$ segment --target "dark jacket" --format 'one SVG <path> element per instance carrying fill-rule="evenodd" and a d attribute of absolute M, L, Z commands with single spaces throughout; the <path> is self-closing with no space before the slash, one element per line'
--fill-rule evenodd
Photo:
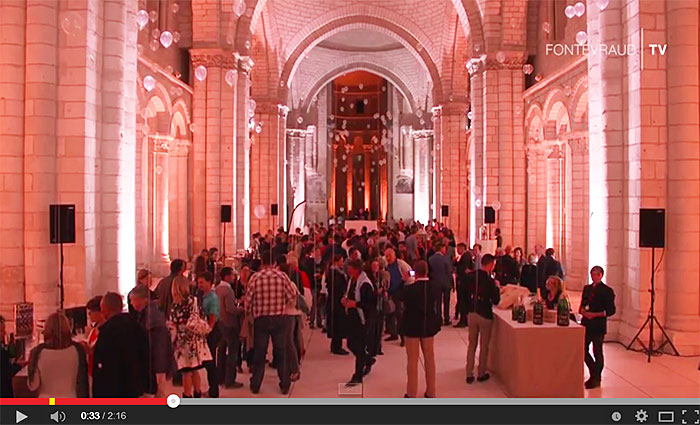
<path fill-rule="evenodd" d="M 345 309 L 341 304 L 341 300 L 345 295 L 347 288 L 347 276 L 339 268 L 331 267 L 328 272 L 326 278 L 326 283 L 328 295 L 328 300 L 326 305 L 327 315 L 327 334 L 329 338 L 337 337 L 342 338 L 347 336 L 347 317 Z"/>
<path fill-rule="evenodd" d="M 581 307 L 583 311 L 596 312 L 606 312 L 606 317 L 600 317 L 592 319 L 583 318 L 581 323 L 585 326 L 587 333 L 603 334 L 607 334 L 607 317 L 611 317 L 616 313 L 615 300 L 615 294 L 612 288 L 602 282 L 597 285 L 588 285 L 584 287 L 581 300 Z"/>
<path fill-rule="evenodd" d="M 0 398 L 13 398 L 13 377 L 21 370 L 21 366 L 16 363 L 12 363 L 8 349 L 4 346 L 0 348 Z"/>
<path fill-rule="evenodd" d="M 161 279 L 158 284 L 155 291 L 155 297 L 158 301 L 158 305 L 160 310 L 166 314 L 166 318 L 170 311 L 173 303 L 172 298 L 172 283 L 176 275 L 172 274 L 168 276 Z"/>
<path fill-rule="evenodd" d="M 520 273 L 518 264 L 512 256 L 508 255 L 504 255 L 497 258 L 497 277 L 502 285 L 517 283 L 520 278 Z"/>
<path fill-rule="evenodd" d="M 400 326 L 400 334 L 407 337 L 426 338 L 434 336 L 439 332 L 441 324 L 440 306 L 440 302 L 442 290 L 441 286 L 426 279 L 421 279 L 403 287 L 396 297 L 403 302 L 404 309 Z"/>
<path fill-rule="evenodd" d="M 455 266 L 457 277 L 459 281 L 460 276 L 465 277 L 468 272 L 474 268 L 474 263 L 470 253 L 465 251 L 460 257 Z"/>
<path fill-rule="evenodd" d="M 493 280 L 486 271 L 480 269 L 469 273 L 465 280 L 465 292 L 467 311 L 471 313 L 474 312 L 487 319 L 493 319 L 493 314 L 492 307 L 500 302 L 500 291 Z"/>
<path fill-rule="evenodd" d="M 537 284 L 537 265 L 527 264 L 522 267 L 520 281 L 520 285 L 528 288 L 531 293 L 536 293 L 538 285 Z"/>
<path fill-rule="evenodd" d="M 430 280 L 439 284 L 445 289 L 453 287 L 454 283 L 452 271 L 452 262 L 447 255 L 443 255 L 441 252 L 437 252 L 430 256 L 428 261 L 429 265 L 429 274 Z"/>
<path fill-rule="evenodd" d="M 121 313 L 112 317 L 101 326 L 97 342 L 95 346 L 93 366 L 93 398 L 128 398 L 141 396 L 146 388 L 148 375 L 147 368 L 148 363 L 147 340 L 146 332 L 138 322 L 126 313 Z"/>

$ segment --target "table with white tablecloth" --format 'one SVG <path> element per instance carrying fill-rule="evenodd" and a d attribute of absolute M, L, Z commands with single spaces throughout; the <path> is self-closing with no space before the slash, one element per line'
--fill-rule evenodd
<path fill-rule="evenodd" d="M 575 398 L 584 396 L 584 348 L 585 328 L 572 321 L 568 327 L 559 326 L 554 323 L 545 323 L 541 325 L 535 325 L 530 321 L 526 323 L 519 323 L 511 320 L 511 311 L 494 308 L 494 321 L 492 331 L 489 361 L 489 368 L 503 384 L 508 397 L 552 398 Z"/>
<path fill-rule="evenodd" d="M 366 227 L 368 232 L 378 229 L 377 220 L 346 220 L 344 225 L 347 230 L 354 229 L 358 234 L 364 226 Z"/>

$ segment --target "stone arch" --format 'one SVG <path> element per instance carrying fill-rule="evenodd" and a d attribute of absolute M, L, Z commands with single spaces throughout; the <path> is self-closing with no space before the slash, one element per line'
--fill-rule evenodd
<path fill-rule="evenodd" d="M 347 65 L 344 64 L 326 73 L 319 79 L 305 96 L 302 108 L 308 111 L 312 103 L 312 100 L 324 86 L 337 77 L 345 73 L 361 70 L 376 74 L 390 81 L 403 95 L 409 104 L 411 111 L 415 109 L 416 105 L 414 96 L 410 90 L 403 81 L 390 70 L 379 65 L 365 62 L 360 62 Z"/>
<path fill-rule="evenodd" d="M 145 119 L 151 129 L 150 133 L 170 134 L 170 123 L 172 115 L 172 109 L 171 100 L 167 90 L 160 82 L 157 82 L 156 87 L 147 95 L 145 103 L 146 115 Z"/>
<path fill-rule="evenodd" d="M 170 135 L 176 138 L 188 138 L 189 132 L 190 118 L 186 103 L 180 98 L 173 106 L 173 112 L 170 124 Z"/>
<path fill-rule="evenodd" d="M 482 14 L 478 4 L 478 0 L 451 0 L 463 29 L 465 35 L 471 37 L 472 41 L 471 46 L 480 45 L 485 47 Z M 267 3 L 267 0 L 252 0 L 247 2 L 248 6 L 246 11 L 242 16 L 238 18 L 236 33 L 236 49 L 243 54 L 248 54 L 249 48 L 245 46 L 245 41 L 252 41 L 252 35 L 257 27 L 262 13 Z M 358 8 L 357 4 L 351 7 Z M 473 56 L 477 52 L 471 52 Z"/>
<path fill-rule="evenodd" d="M 440 103 L 443 97 L 442 84 L 438 68 L 427 50 L 423 48 L 425 41 L 419 39 L 405 28 L 390 20 L 370 15 L 350 15 L 328 21 L 308 34 L 300 41 L 293 45 L 294 49 L 288 56 L 283 68 L 280 78 L 281 82 L 278 93 L 278 99 L 287 99 L 288 86 L 301 60 L 312 48 L 325 39 L 335 34 L 349 29 L 366 28 L 381 32 L 394 38 L 407 48 L 425 68 L 433 83 L 433 98 L 436 103 Z"/>
<path fill-rule="evenodd" d="M 537 103 L 533 103 L 528 110 L 525 120 L 525 126 L 527 130 L 527 139 L 526 143 L 531 143 L 532 141 L 541 142 L 544 140 L 544 117 L 541 105 Z"/>
<path fill-rule="evenodd" d="M 573 131 L 587 131 L 588 111 L 588 81 L 587 76 L 583 76 L 576 84 L 572 90 L 573 94 L 571 103 L 569 109 L 571 113 Z"/>
<path fill-rule="evenodd" d="M 545 138 L 549 140 L 560 138 L 564 134 L 571 132 L 571 120 L 568 108 L 568 100 L 560 88 L 551 91 L 548 95 L 544 103 L 543 114 L 545 125 Z"/>

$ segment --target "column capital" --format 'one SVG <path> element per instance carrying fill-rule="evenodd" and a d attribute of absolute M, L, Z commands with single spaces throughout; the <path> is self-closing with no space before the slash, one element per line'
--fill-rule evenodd
<path fill-rule="evenodd" d="M 241 55 L 237 52 L 234 52 L 233 55 L 235 62 L 235 66 L 239 71 L 244 73 L 245 75 L 250 76 L 251 71 L 254 64 L 253 60 L 249 56 Z"/>
<path fill-rule="evenodd" d="M 430 138 L 434 137 L 434 131 L 432 130 L 411 130 L 411 136 L 412 134 L 414 140 L 427 140 Z"/>
<path fill-rule="evenodd" d="M 197 49 L 190 49 L 191 60 L 193 67 L 196 67 L 202 65 L 206 67 L 231 68 L 235 68 L 236 63 L 235 58 L 231 57 L 230 53 L 222 49 L 204 48 L 199 48 Z"/>
<path fill-rule="evenodd" d="M 524 64 L 527 63 L 527 52 L 523 51 L 500 51 L 496 52 L 492 52 L 475 57 L 472 58 L 468 61 L 466 66 L 470 75 L 486 70 L 511 69 L 521 69 Z"/>
<path fill-rule="evenodd" d="M 186 157 L 189 152 L 191 144 L 187 139 L 177 139 L 170 145 L 170 149 L 169 151 L 171 156 L 182 157 Z"/>
<path fill-rule="evenodd" d="M 147 136 L 152 140 L 152 149 L 154 153 L 167 153 L 170 151 L 173 140 L 172 136 L 168 135 L 154 134 L 156 135 L 151 135 Z"/>
<path fill-rule="evenodd" d="M 567 142 L 573 154 L 577 154 L 581 153 L 586 154 L 588 153 L 588 139 L 585 137 L 576 137 L 572 138 L 568 138 Z"/>

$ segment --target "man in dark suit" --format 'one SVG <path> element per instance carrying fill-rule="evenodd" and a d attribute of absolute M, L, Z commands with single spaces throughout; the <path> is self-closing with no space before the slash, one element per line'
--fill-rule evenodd
<path fill-rule="evenodd" d="M 466 305 L 463 301 L 465 288 L 464 284 L 467 273 L 474 269 L 474 263 L 470 252 L 467 251 L 467 247 L 465 243 L 459 243 L 456 248 L 458 257 L 455 265 L 456 273 L 456 283 L 457 305 L 456 303 L 457 316 L 459 320 L 455 327 L 467 327 L 467 314 Z"/>
<path fill-rule="evenodd" d="M 146 390 L 148 379 L 148 351 L 146 332 L 140 324 L 127 313 L 122 312 L 123 308 L 122 296 L 117 293 L 109 292 L 101 299 L 101 310 L 106 320 L 101 327 L 95 347 L 93 366 L 93 398 L 132 398 L 141 396 Z"/>
<path fill-rule="evenodd" d="M 172 303 L 172 282 L 174 278 L 181 275 L 185 272 L 186 262 L 181 259 L 174 259 L 170 265 L 170 275 L 161 279 L 158 284 L 155 291 L 155 296 L 158 301 L 159 309 L 165 314 L 167 320 L 169 313 Z"/>
<path fill-rule="evenodd" d="M 442 288 L 443 316 L 445 325 L 450 324 L 450 295 L 452 290 L 454 290 L 454 280 L 452 272 L 452 262 L 447 256 L 447 247 L 443 240 L 439 240 L 433 243 L 434 254 L 429 257 L 429 276 L 430 280 Z"/>

